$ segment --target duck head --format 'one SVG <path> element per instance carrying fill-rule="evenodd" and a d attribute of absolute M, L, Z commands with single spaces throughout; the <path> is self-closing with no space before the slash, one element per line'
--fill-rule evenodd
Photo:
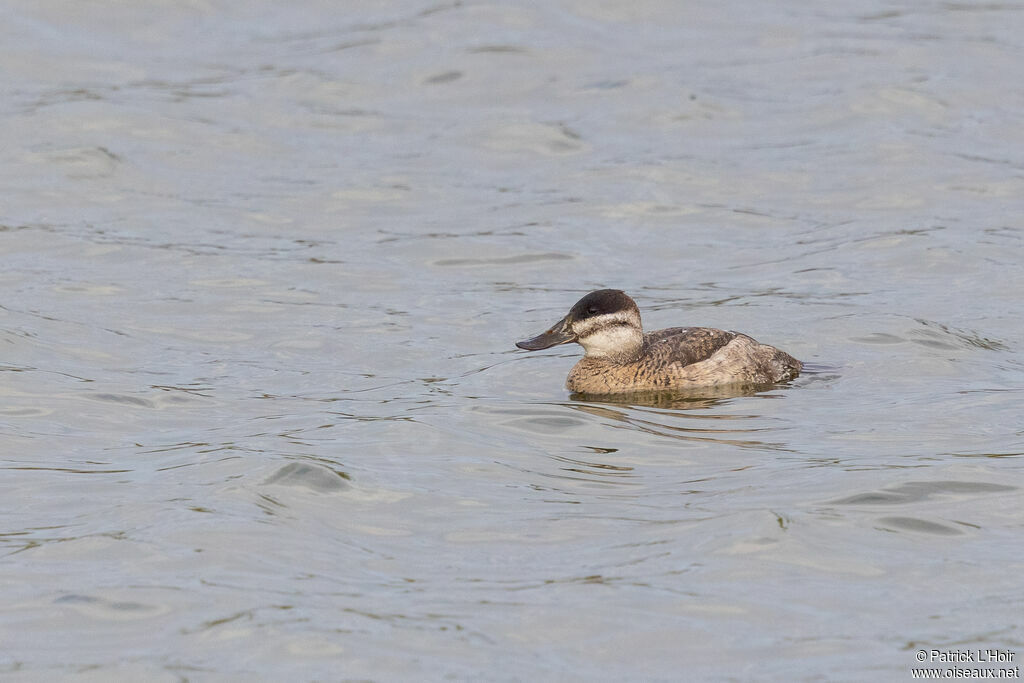
<path fill-rule="evenodd" d="M 567 315 L 545 332 L 535 337 L 515 343 L 518 347 L 527 350 L 538 350 L 569 342 L 577 342 L 584 348 L 586 357 L 605 358 L 619 360 L 635 358 L 640 352 L 643 342 L 643 335 L 639 310 L 636 303 L 621 290 L 605 289 L 591 292 L 578 301 L 571 309 Z"/>

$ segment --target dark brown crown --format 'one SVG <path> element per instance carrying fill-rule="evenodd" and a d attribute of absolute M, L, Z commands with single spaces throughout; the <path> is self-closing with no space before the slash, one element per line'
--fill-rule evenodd
<path fill-rule="evenodd" d="M 584 320 L 588 318 L 625 311 L 633 311 L 639 314 L 638 308 L 635 302 L 621 290 L 609 289 L 603 289 L 589 293 L 577 302 L 570 311 L 569 316 L 571 320 Z"/>

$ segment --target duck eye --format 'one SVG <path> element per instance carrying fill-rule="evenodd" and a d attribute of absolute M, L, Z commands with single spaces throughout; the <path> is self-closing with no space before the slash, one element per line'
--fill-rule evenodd
<path fill-rule="evenodd" d="M 598 313 L 598 309 L 594 306 L 589 306 L 591 307 L 588 307 L 587 311 L 589 315 L 594 315 Z"/>

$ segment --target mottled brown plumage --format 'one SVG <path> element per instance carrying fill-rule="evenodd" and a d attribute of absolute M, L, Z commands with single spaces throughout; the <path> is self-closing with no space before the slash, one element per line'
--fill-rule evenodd
<path fill-rule="evenodd" d="M 779 349 L 763 344 L 744 334 L 711 328 L 670 328 L 643 334 L 639 311 L 634 301 L 620 290 L 598 290 L 582 298 L 559 323 L 538 337 L 517 343 L 520 348 L 534 350 L 572 341 L 580 343 L 585 349 L 585 356 L 569 373 L 566 386 L 571 391 L 589 394 L 600 394 L 660 390 L 684 390 L 733 384 L 768 384 L 796 377 L 803 364 Z"/>

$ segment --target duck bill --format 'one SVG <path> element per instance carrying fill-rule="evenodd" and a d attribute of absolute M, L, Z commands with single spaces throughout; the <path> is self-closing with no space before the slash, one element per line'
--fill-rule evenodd
<path fill-rule="evenodd" d="M 516 346 L 522 349 L 533 351 L 544 349 L 560 344 L 576 341 L 576 335 L 568 331 L 568 327 L 567 318 L 563 318 L 551 328 L 538 336 L 522 341 L 516 342 Z"/>

